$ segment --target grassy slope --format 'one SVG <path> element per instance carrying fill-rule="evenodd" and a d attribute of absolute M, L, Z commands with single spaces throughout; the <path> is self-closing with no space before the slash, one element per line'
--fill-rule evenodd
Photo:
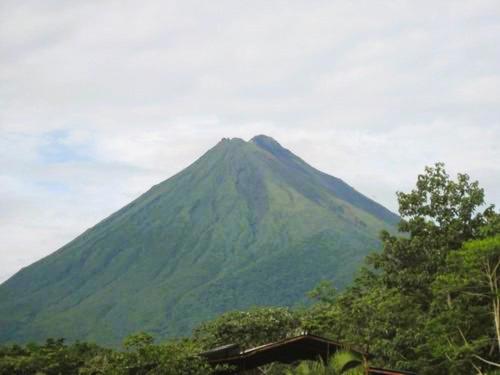
<path fill-rule="evenodd" d="M 376 238 L 379 230 L 396 221 L 397 217 L 337 179 L 317 171 L 267 137 L 258 137 L 249 143 L 236 139 L 222 141 L 186 170 L 153 188 L 133 202 L 83 234 L 53 254 L 22 270 L 0 287 L 0 341 L 16 341 L 39 340 L 51 336 L 90 340 L 113 345 L 132 331 L 147 330 L 162 337 L 185 334 L 196 323 L 228 309 L 243 308 L 256 304 L 293 305 L 322 278 L 331 278 L 341 286 L 348 282 L 364 255 L 378 246 Z"/>

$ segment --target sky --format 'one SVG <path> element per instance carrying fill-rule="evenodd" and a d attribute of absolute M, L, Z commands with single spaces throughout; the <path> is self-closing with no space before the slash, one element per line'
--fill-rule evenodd
<path fill-rule="evenodd" d="M 248 139 L 257 134 L 268 134 L 316 168 L 344 180 L 361 192 L 396 212 L 396 191 L 409 191 L 425 166 L 442 160 L 450 174 L 467 173 L 485 189 L 487 201 L 500 206 L 500 9 L 499 0 L 449 1 L 334 1 L 218 1 L 119 1 L 1 0 L 0 5 L 0 283 L 25 266 L 46 256 L 159 182 L 182 170 L 225 136 Z"/>

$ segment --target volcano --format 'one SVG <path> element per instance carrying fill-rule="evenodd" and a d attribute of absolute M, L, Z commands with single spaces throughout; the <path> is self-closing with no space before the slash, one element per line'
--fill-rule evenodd
<path fill-rule="evenodd" d="M 293 306 L 304 302 L 306 293 L 321 280 L 328 279 L 341 288 L 349 282 L 367 254 L 380 248 L 378 234 L 383 229 L 391 229 L 400 220 L 398 216 L 360 193 L 340 179 L 323 173 L 309 165 L 270 137 L 259 135 L 248 141 L 235 138 L 222 140 L 186 169 L 152 188 L 141 196 L 50 255 L 20 271 L 0 286 L 0 342 L 44 341 L 47 337 L 64 337 L 71 341 L 83 340 L 116 346 L 125 336 L 137 331 L 147 331 L 159 338 L 187 335 L 194 326 L 223 312 L 257 305 L 276 306 Z"/>

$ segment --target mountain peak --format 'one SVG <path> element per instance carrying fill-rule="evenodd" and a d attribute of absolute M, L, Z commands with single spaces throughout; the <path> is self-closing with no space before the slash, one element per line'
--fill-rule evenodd
<path fill-rule="evenodd" d="M 257 135 L 250 140 L 250 142 L 263 149 L 275 155 L 284 155 L 284 153 L 290 152 L 282 146 L 276 140 L 271 137 L 264 135 Z"/>
<path fill-rule="evenodd" d="M 271 137 L 266 135 L 261 134 L 253 137 L 250 141 L 250 142 L 258 144 L 261 143 L 271 144 L 275 144 L 279 145 L 279 144 L 275 139 Z"/>
<path fill-rule="evenodd" d="M 243 139 L 235 137 L 236 138 L 227 138 L 225 137 L 221 139 L 218 144 L 231 144 L 242 143 L 246 143 Z"/>

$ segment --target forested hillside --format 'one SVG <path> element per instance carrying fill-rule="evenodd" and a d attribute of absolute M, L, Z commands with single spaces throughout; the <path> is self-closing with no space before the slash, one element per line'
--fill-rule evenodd
<path fill-rule="evenodd" d="M 160 338 L 188 335 L 194 326 L 223 312 L 257 305 L 294 306 L 305 302 L 305 293 L 322 279 L 332 279 L 340 288 L 348 284 L 368 253 L 381 248 L 378 233 L 383 229 L 394 230 L 399 217 L 361 194 L 339 179 L 316 170 L 270 137 L 258 136 L 247 142 L 240 139 L 224 139 L 185 170 L 154 187 L 137 199 L 84 233 L 51 255 L 22 270 L 0 286 L 0 341 L 21 343 L 53 336 L 66 337 L 69 341 L 84 340 L 116 346 L 131 332 L 145 330 Z"/>

